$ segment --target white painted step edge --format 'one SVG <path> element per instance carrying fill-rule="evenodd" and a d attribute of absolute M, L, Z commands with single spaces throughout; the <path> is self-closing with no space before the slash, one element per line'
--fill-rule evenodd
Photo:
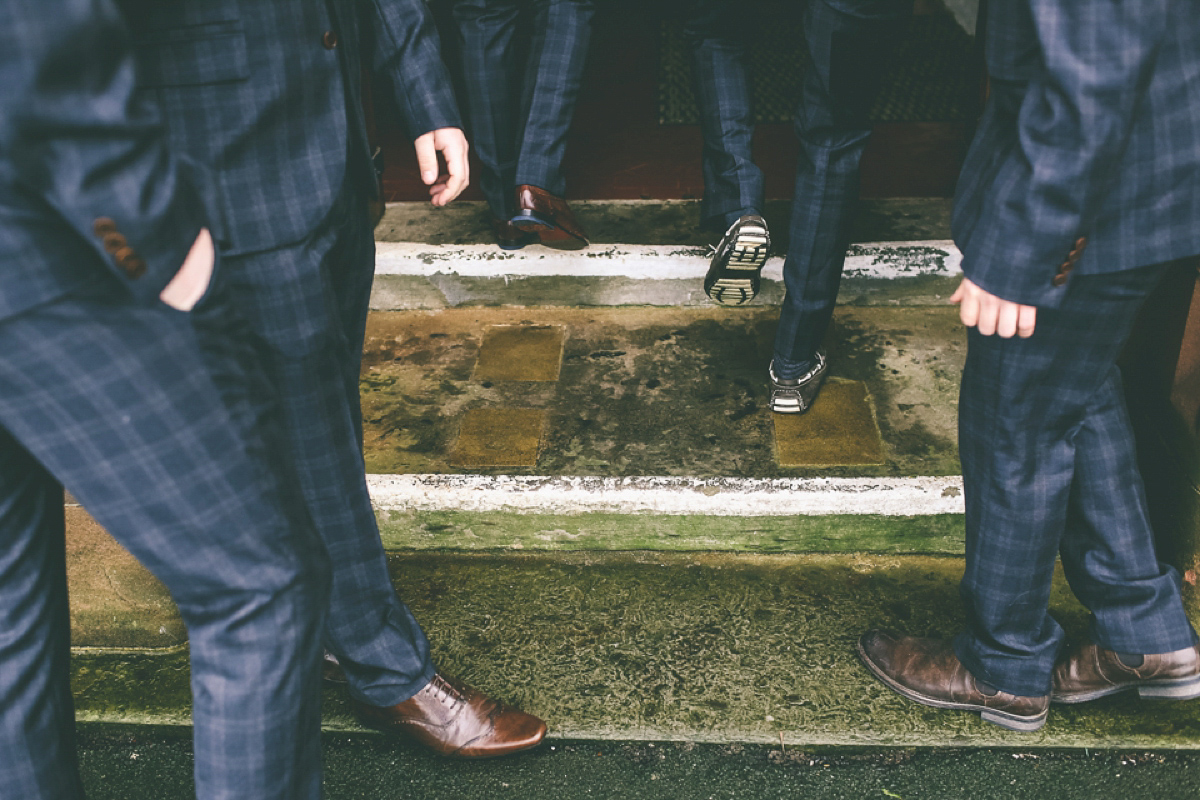
<path fill-rule="evenodd" d="M 565 477 L 459 474 L 423 474 L 391 475 L 369 474 L 367 479 L 374 506 L 381 511 L 410 511 L 511 512 L 532 514 L 643 513 L 667 515 L 770 516 L 876 515 L 899 516 L 958 514 L 964 513 L 962 477 L 742 479 L 639 476 L 635 477 Z"/>
<path fill-rule="evenodd" d="M 594 245 L 583 251 L 561 252 L 538 246 L 530 246 L 518 251 L 503 251 L 491 244 L 459 245 L 435 245 L 407 242 L 376 242 L 376 275 L 430 276 L 452 274 L 467 277 L 602 277 L 642 280 L 702 279 L 708 268 L 710 255 L 706 248 L 674 245 Z M 891 279 L 927 276 L 954 276 L 961 272 L 961 254 L 950 239 L 856 244 L 849 246 L 844 274 L 847 279 Z M 782 280 L 783 257 L 769 259 L 762 273 L 765 280 Z"/>

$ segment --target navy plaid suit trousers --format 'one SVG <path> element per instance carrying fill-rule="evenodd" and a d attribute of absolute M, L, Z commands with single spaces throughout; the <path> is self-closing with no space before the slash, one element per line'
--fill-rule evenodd
<path fill-rule="evenodd" d="M 374 237 L 366 207 L 366 193 L 349 182 L 321 226 L 297 245 L 226 259 L 224 266 L 230 293 L 264 352 L 263 366 L 282 407 L 286 440 L 307 508 L 331 558 L 333 579 L 326 633 L 326 645 L 341 661 L 353 694 L 372 705 L 389 706 L 406 700 L 428 683 L 435 671 L 424 632 L 393 589 L 365 479 L 359 386 L 364 334 L 374 270 Z"/>
<path fill-rule="evenodd" d="M 69 685 L 69 640 L 63 531 L 63 486 L 168 587 L 188 627 L 192 669 L 196 789 L 199 797 L 292 800 L 320 797 L 321 774 L 319 690 L 320 639 L 329 583 L 326 559 L 287 471 L 277 407 L 242 325 L 219 290 L 190 314 L 135 303 L 114 283 L 104 291 L 73 295 L 0 322 L 0 518 L 0 664 L 0 796 L 7 798 L 81 798 L 73 744 L 74 717 Z"/>
<path fill-rule="evenodd" d="M 954 643 L 961 662 L 977 677 L 1009 693 L 1031 696 L 1049 693 L 1052 670 L 1064 633 L 1047 609 L 1056 557 L 1059 553 L 1073 592 L 1092 613 L 1092 640 L 1111 651 L 1144 654 L 1168 652 L 1192 645 L 1196 639 L 1182 606 L 1177 572 L 1157 559 L 1116 359 L 1128 337 L 1138 310 L 1164 271 L 1160 265 L 1117 273 L 1074 277 L 1059 309 L 1039 309 L 1035 334 L 1029 339 L 983 336 L 971 328 L 959 406 L 960 448 L 966 496 L 967 564 L 961 588 L 970 627 Z"/>
<path fill-rule="evenodd" d="M 784 268 L 785 295 L 773 353 L 778 364 L 800 364 L 812 358 L 827 330 L 837 296 L 849 234 L 849 224 L 858 193 L 859 164 L 872 130 L 866 115 L 875 96 L 888 47 L 895 38 L 897 24 L 911 12 L 911 3 L 894 0 L 807 0 L 801 12 L 809 60 L 794 124 L 801 148 L 796 175 L 790 225 L 790 243 Z M 746 64 L 747 30 L 745 5 L 731 0 L 692 0 L 685 29 L 692 51 L 704 143 L 703 162 L 705 189 L 701 218 L 706 226 L 723 231 L 743 214 L 763 212 L 763 174 L 752 161 L 751 144 L 753 129 Z"/>
<path fill-rule="evenodd" d="M 495 217 L 507 220 L 516 214 L 515 186 L 527 184 L 540 187 L 556 195 L 564 195 L 566 186 L 562 163 L 588 51 L 595 0 L 534 0 L 527 14 L 518 0 L 456 0 L 454 11 L 460 33 L 471 138 L 482 167 L 479 184 Z M 521 25 L 529 34 L 528 55 L 524 64 L 519 62 Z"/>

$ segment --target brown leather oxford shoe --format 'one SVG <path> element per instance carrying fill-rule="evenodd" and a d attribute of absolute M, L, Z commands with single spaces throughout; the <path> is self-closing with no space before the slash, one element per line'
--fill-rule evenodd
<path fill-rule="evenodd" d="M 865 665 L 887 686 L 908 699 L 934 708 L 978 712 L 982 719 L 1005 728 L 1020 731 L 1036 731 L 1044 725 L 1048 715 L 1049 696 L 1026 697 L 1014 695 L 998 690 L 990 694 L 983 690 L 972 674 L 962 665 L 948 642 L 914 637 L 897 637 L 881 631 L 869 631 L 860 638 L 857 649 Z"/>
<path fill-rule="evenodd" d="M 1194 646 L 1163 654 L 1145 655 L 1140 666 L 1129 666 L 1122 662 L 1118 654 L 1091 643 L 1085 643 L 1074 648 L 1056 664 L 1053 676 L 1052 702 L 1072 704 L 1085 702 L 1128 690 L 1136 690 L 1141 698 L 1150 698 L 1185 700 L 1200 697 L 1200 647 Z"/>
<path fill-rule="evenodd" d="M 576 220 L 565 200 L 539 187 L 528 185 L 521 185 L 516 188 L 516 198 L 518 213 L 511 221 L 520 230 L 537 234 L 544 245 L 558 249 L 581 249 L 589 244 L 588 238 Z"/>
<path fill-rule="evenodd" d="M 394 706 L 383 708 L 352 700 L 356 715 L 362 724 L 391 733 L 407 736 L 442 754 L 463 758 L 482 758 L 506 755 L 533 748 L 542 741 L 546 733 L 546 725 L 542 720 L 492 699 L 466 685 L 436 674 L 431 681 L 412 698 Z"/>

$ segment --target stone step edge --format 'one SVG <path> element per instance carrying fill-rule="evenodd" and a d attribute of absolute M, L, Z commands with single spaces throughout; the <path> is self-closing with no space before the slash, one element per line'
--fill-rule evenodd
<path fill-rule="evenodd" d="M 711 254 L 707 248 L 682 245 L 595 245 L 583 251 L 563 252 L 534 245 L 518 251 L 504 251 L 491 244 L 434 244 L 376 241 L 376 276 L 431 277 L 450 274 L 469 278 L 526 278 L 543 277 L 580 278 L 612 278 L 645 281 L 683 280 L 692 281 L 704 278 Z M 850 280 L 890 280 L 927 277 L 953 277 L 961 272 L 961 254 L 951 240 L 857 243 L 849 245 L 843 278 Z M 776 256 L 769 259 L 761 274 L 766 282 L 781 282 L 784 258 Z"/>
<path fill-rule="evenodd" d="M 367 483 L 376 511 L 427 511 L 508 512 L 522 514 L 572 514 L 599 513 L 757 517 L 847 515 L 910 516 L 964 514 L 962 476 L 882 478 L 790 478 L 761 479 L 728 477 L 705 478 L 660 476 L 606 477 L 455 474 L 368 474 Z"/>

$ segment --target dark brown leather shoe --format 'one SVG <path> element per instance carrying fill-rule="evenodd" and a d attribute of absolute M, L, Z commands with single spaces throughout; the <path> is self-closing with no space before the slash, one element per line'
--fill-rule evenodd
<path fill-rule="evenodd" d="M 998 691 L 990 695 L 981 690 L 974 677 L 961 663 L 948 642 L 912 637 L 896 637 L 883 631 L 869 631 L 860 638 L 857 649 L 865 665 L 887 686 L 908 699 L 935 708 L 976 712 L 984 720 L 1009 729 L 1020 731 L 1036 731 L 1044 725 L 1048 715 L 1049 696 L 1025 697 Z"/>
<path fill-rule="evenodd" d="M 496 701 L 463 684 L 440 675 L 436 676 L 412 698 L 394 706 L 383 708 L 352 700 L 357 717 L 365 725 L 391 733 L 407 736 L 442 754 L 464 758 L 479 758 L 501 756 L 529 749 L 539 744 L 546 734 L 546 725 L 542 720 Z"/>
<path fill-rule="evenodd" d="M 1086 642 L 1072 649 L 1055 667 L 1051 700 L 1056 703 L 1069 704 L 1081 703 L 1124 691 L 1136 689 L 1140 697 L 1182 700 L 1200 697 L 1200 647 L 1195 646 L 1163 654 L 1145 655 L 1141 666 L 1134 667 L 1126 666 L 1114 652 Z"/>
<path fill-rule="evenodd" d="M 560 249 L 581 249 L 589 244 L 588 238 L 577 222 L 565 200 L 539 187 L 528 185 L 521 185 L 516 188 L 516 198 L 518 213 L 511 221 L 519 229 L 537 234 L 544 245 Z"/>
<path fill-rule="evenodd" d="M 516 227 L 510 220 L 504 220 L 492 218 L 492 228 L 500 248 L 506 250 L 518 250 L 539 240 L 536 233 L 528 232 Z"/>
<path fill-rule="evenodd" d="M 337 657 L 328 651 L 324 651 L 322 666 L 322 676 L 324 681 L 332 684 L 343 685 L 348 683 L 347 679 Z"/>

